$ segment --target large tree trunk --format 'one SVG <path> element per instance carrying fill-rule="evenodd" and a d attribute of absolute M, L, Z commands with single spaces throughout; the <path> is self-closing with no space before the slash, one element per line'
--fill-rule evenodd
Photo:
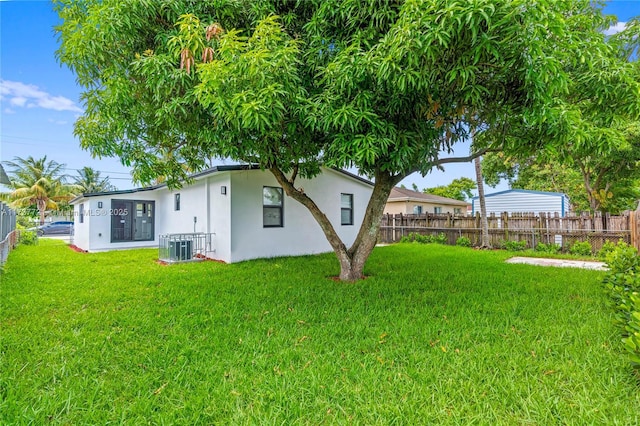
<path fill-rule="evenodd" d="M 589 204 L 590 209 L 594 212 L 598 211 L 600 204 L 595 192 L 591 184 L 591 180 L 589 174 L 582 164 L 580 164 L 580 167 L 582 175 L 584 186 Z"/>
<path fill-rule="evenodd" d="M 484 188 L 480 157 L 476 157 L 474 160 L 476 179 L 477 183 L 478 195 L 478 200 L 480 205 L 481 219 L 481 248 L 491 248 L 488 227 L 488 220 L 487 215 Z"/>
<path fill-rule="evenodd" d="M 582 174 L 583 182 L 590 208 L 592 212 L 600 211 L 602 206 L 601 200 L 599 198 L 598 190 L 596 189 L 600 187 L 600 177 L 596 177 L 595 182 L 592 182 L 591 175 L 591 171 L 578 159 L 574 158 L 574 161 L 578 164 Z"/>
<path fill-rule="evenodd" d="M 270 170 L 287 195 L 304 205 L 310 212 L 320 226 L 335 253 L 340 264 L 340 281 L 356 281 L 364 278 L 364 266 L 376 243 L 384 208 L 390 192 L 394 185 L 400 181 L 402 176 L 392 176 L 383 172 L 376 173 L 373 191 L 357 236 L 352 246 L 348 249 L 340 238 L 331 222 L 315 203 L 312 199 L 307 196 L 302 189 L 296 189 L 294 185 L 295 175 L 290 181 L 279 168 L 273 166 Z"/>

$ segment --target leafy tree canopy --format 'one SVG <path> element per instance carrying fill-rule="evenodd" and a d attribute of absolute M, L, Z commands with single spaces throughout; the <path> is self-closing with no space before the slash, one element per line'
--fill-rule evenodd
<path fill-rule="evenodd" d="M 625 30 L 603 42 L 604 37 L 599 29 L 612 23 L 605 18 L 599 19 L 591 12 L 570 21 L 576 26 L 576 34 L 584 34 L 583 40 L 575 40 L 579 47 L 577 60 L 564 59 L 564 69 L 569 88 L 554 99 L 555 108 L 559 113 L 554 122 L 554 128 L 562 130 L 558 136 L 549 140 L 542 149 L 532 154 L 516 150 L 486 157 L 483 166 L 488 182 L 495 185 L 501 176 L 508 178 L 512 187 L 566 192 L 577 210 L 617 212 L 633 207 L 639 195 L 638 181 L 640 177 L 640 146 L 638 112 L 640 96 L 640 65 L 632 54 L 637 51 L 640 28 L 637 19 L 631 20 Z M 504 139 L 526 143 L 539 139 L 541 133 L 524 123 L 513 123 L 509 128 L 492 128 L 479 136 L 486 141 Z M 587 20 L 595 16 L 598 24 L 589 31 L 583 31 L 591 24 Z"/>
<path fill-rule="evenodd" d="M 574 161 L 562 161 L 558 158 L 546 158 L 542 155 L 525 158 L 510 157 L 502 153 L 496 153 L 485 156 L 482 163 L 486 181 L 489 185 L 496 186 L 502 178 L 508 180 L 511 188 L 558 192 L 567 194 L 575 211 L 599 211 L 615 213 L 635 208 L 640 197 L 640 166 L 637 148 L 619 151 L 613 151 L 612 155 L 605 157 L 591 156 L 578 158 Z"/>
<path fill-rule="evenodd" d="M 431 188 L 425 188 L 423 192 L 445 197 L 465 201 L 473 197 L 472 191 L 477 188 L 476 182 L 470 178 L 462 177 L 453 180 L 450 184 L 438 186 Z"/>
<path fill-rule="evenodd" d="M 600 30 L 610 23 L 589 0 L 552 1 L 548 0 L 478 0 L 463 2 L 448 0 L 369 1 L 359 0 L 257 1 L 248 0 L 190 1 L 59 0 L 56 5 L 63 22 L 57 29 L 62 42 L 58 55 L 77 75 L 86 109 L 74 128 L 83 146 L 98 156 L 117 156 L 133 168 L 136 180 L 148 182 L 161 174 L 171 187 L 186 179 L 185 170 L 200 170 L 206 158 L 218 156 L 253 163 L 272 172 L 287 194 L 306 206 L 321 226 L 340 261 L 342 279 L 360 279 L 364 262 L 373 248 L 384 203 L 392 187 L 415 170 L 424 174 L 446 162 L 467 161 L 491 148 L 532 153 L 552 137 L 558 141 L 575 120 L 566 121 L 566 104 L 557 100 L 571 88 L 570 69 L 582 67 L 592 83 L 598 81 L 587 68 L 602 69 L 601 56 L 610 55 Z M 350 249 L 339 239 L 331 223 L 310 198 L 295 186 L 296 177 L 317 175 L 321 166 L 355 166 L 376 181 L 359 235 Z M 637 85 L 627 87 L 626 69 L 620 68 L 602 90 L 595 87 L 593 103 L 605 102 L 609 111 L 638 112 L 627 96 Z M 440 158 L 440 151 L 451 152 L 455 143 L 465 137 L 470 128 L 477 132 L 494 131 L 493 136 L 478 140 L 468 158 Z M 540 136 L 523 141 L 498 136 L 519 125 Z"/>

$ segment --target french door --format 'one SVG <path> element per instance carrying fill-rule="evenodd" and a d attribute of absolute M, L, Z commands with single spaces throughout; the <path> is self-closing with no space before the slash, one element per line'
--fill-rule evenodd
<path fill-rule="evenodd" d="M 154 240 L 155 201 L 131 200 L 112 200 L 111 205 L 111 242 L 146 241 L 150 241 Z"/>

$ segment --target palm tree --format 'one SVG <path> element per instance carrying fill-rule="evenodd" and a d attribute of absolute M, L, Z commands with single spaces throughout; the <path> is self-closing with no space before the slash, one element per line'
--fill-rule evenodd
<path fill-rule="evenodd" d="M 74 185 L 78 193 L 95 193 L 116 190 L 115 186 L 111 184 L 108 177 L 103 178 L 100 176 L 100 172 L 90 167 L 84 167 L 78 171 L 78 176 L 73 177 L 74 181 Z"/>
<path fill-rule="evenodd" d="M 35 205 L 39 212 L 40 224 L 44 224 L 45 214 L 46 209 L 57 209 L 60 202 L 69 201 L 73 195 L 71 189 L 65 182 L 65 177 L 62 172 L 65 166 L 52 160 L 48 161 L 46 156 L 37 160 L 30 156 L 25 159 L 20 157 L 14 157 L 14 161 L 6 161 L 4 164 L 14 169 L 9 171 L 11 191 L 2 196 L 8 201 L 11 207 L 18 208 L 27 208 Z"/>

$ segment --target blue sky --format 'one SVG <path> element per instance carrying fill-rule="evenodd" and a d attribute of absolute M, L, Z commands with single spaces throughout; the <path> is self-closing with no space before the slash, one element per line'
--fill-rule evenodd
<path fill-rule="evenodd" d="M 100 171 L 120 189 L 132 188 L 128 169 L 122 166 L 117 158 L 93 159 L 90 154 L 79 147 L 79 142 L 73 135 L 73 122 L 83 112 L 80 100 L 80 90 L 71 71 L 58 63 L 54 55 L 59 43 L 52 28 L 59 20 L 49 1 L 0 1 L 0 161 L 12 160 L 15 156 L 40 158 L 45 155 L 50 159 L 66 165 L 66 174 L 75 175 L 77 169 L 88 166 Z M 408 188 L 415 182 L 420 188 L 446 184 L 458 177 L 475 177 L 472 164 L 453 164 L 446 167 L 445 172 L 434 171 L 424 178 L 418 175 L 409 176 L 403 182 Z M 606 12 L 617 16 L 621 24 L 633 16 L 640 15 L 640 0 L 618 1 L 607 2 Z M 504 182 L 496 190 L 508 189 Z M 457 155 L 467 155 L 465 151 Z"/>

